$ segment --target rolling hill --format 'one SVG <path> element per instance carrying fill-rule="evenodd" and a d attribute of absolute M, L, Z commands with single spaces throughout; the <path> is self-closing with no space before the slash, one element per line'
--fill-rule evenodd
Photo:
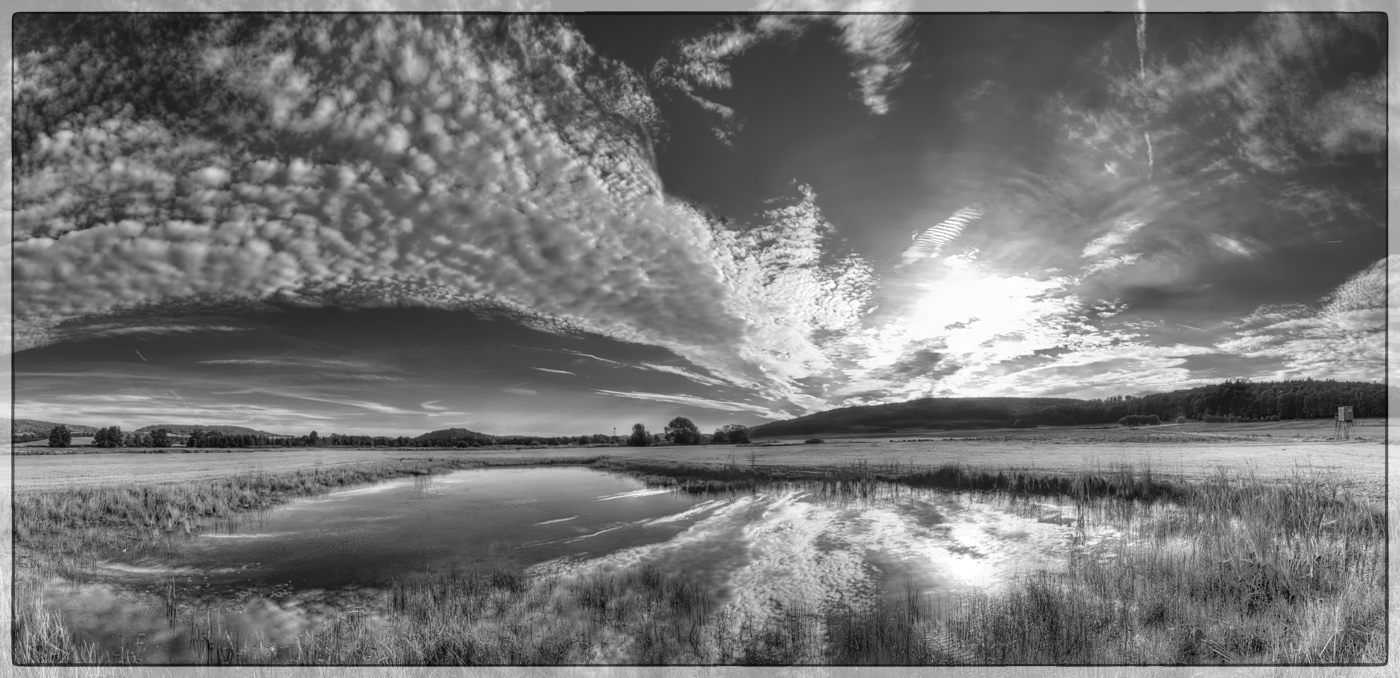
<path fill-rule="evenodd" d="M 901 429 L 970 429 L 1006 426 L 1043 408 L 1080 402 L 1074 399 L 1050 398 L 989 397 L 985 398 L 926 398 L 899 403 L 849 407 L 825 411 L 793 419 L 759 425 L 748 429 L 751 437 L 845 433 L 892 433 Z"/>
<path fill-rule="evenodd" d="M 14 419 L 11 432 L 12 438 L 22 438 L 37 439 L 32 436 L 40 436 L 47 437 L 49 433 L 55 426 L 64 425 L 68 428 L 73 436 L 94 436 L 97 429 L 93 427 L 73 424 L 63 424 L 38 420 L 26 419 Z"/>
<path fill-rule="evenodd" d="M 287 437 L 282 434 L 278 434 L 239 426 L 223 425 L 175 424 L 158 424 L 145 426 L 136 429 L 135 433 L 149 433 L 159 429 L 164 429 L 171 434 L 180 435 L 188 435 L 191 431 L 198 430 L 209 431 L 226 434 L 243 434 L 276 437 Z"/>
<path fill-rule="evenodd" d="M 473 431 L 463 428 L 447 428 L 433 431 L 416 436 L 413 440 L 417 442 L 434 441 L 462 441 L 484 443 L 491 443 L 498 437 L 491 435 Z"/>

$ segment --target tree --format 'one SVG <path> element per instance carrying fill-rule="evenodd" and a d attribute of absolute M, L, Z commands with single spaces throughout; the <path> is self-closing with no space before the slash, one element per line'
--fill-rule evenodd
<path fill-rule="evenodd" d="M 640 447 L 649 445 L 651 441 L 651 436 L 642 423 L 638 423 L 633 426 L 632 433 L 627 442 L 628 446 L 633 446 Z"/>
<path fill-rule="evenodd" d="M 712 436 L 710 442 L 712 444 L 727 444 L 729 441 L 727 436 L 722 428 L 716 430 Z"/>
<path fill-rule="evenodd" d="M 150 446 L 157 448 L 165 448 L 171 446 L 171 441 L 169 437 L 169 430 L 162 428 L 152 431 L 150 437 Z"/>
<path fill-rule="evenodd" d="M 58 425 L 51 429 L 49 436 L 49 446 L 56 448 L 67 447 L 71 445 L 71 433 L 65 425 Z"/>
<path fill-rule="evenodd" d="M 320 438 L 319 434 L 314 430 L 309 434 L 308 441 L 309 446 L 315 446 L 319 444 Z"/>
<path fill-rule="evenodd" d="M 94 445 L 98 447 L 110 448 L 120 446 L 123 442 L 123 435 L 118 425 L 106 428 L 101 428 L 96 431 L 94 438 Z"/>
<path fill-rule="evenodd" d="M 701 435 L 697 427 L 692 421 L 685 417 L 678 416 L 665 426 L 665 438 L 673 444 L 684 445 L 690 445 L 699 444 L 701 440 Z"/>
<path fill-rule="evenodd" d="M 751 442 L 746 426 L 735 424 L 729 424 L 724 426 L 720 429 L 730 443 L 737 444 L 747 444 Z"/>

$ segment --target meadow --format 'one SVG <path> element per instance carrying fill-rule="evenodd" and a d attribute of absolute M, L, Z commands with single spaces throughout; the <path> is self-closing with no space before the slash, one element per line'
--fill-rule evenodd
<path fill-rule="evenodd" d="M 360 606 L 323 612 L 292 639 L 241 638 L 215 616 L 178 618 L 202 644 L 201 662 L 212 664 L 839 664 L 1371 664 L 1386 658 L 1384 452 L 1377 440 L 1327 441 L 1314 430 L 1215 427 L 1202 431 L 1100 429 L 1040 430 L 744 447 L 682 448 L 580 448 L 537 451 L 318 450 L 15 457 L 17 594 L 14 658 L 20 663 L 141 663 L 141 655 L 97 656 L 38 603 L 46 587 L 92 579 L 82 564 L 137 543 L 178 549 L 178 540 L 235 515 L 352 485 L 481 465 L 555 463 L 584 464 L 690 494 L 725 496 L 796 486 L 825 501 L 861 503 L 909 490 L 959 493 L 1013 511 L 1032 511 L 1034 496 L 1073 504 L 1080 526 L 1105 525 L 1127 536 L 1106 552 L 1073 555 L 1063 572 L 1026 575 L 998 589 L 930 598 L 913 590 L 863 606 L 816 606 L 794 599 L 759 626 L 727 618 L 712 598 L 683 575 L 642 565 L 571 577 L 510 567 L 407 573 Z M 1189 440 L 1195 434 L 1229 439 Z"/>

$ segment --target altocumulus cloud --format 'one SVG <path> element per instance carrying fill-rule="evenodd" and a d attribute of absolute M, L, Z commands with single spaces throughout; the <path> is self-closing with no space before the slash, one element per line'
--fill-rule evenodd
<path fill-rule="evenodd" d="M 177 302 L 282 299 L 303 303 L 373 306 L 400 303 L 449 308 L 524 308 L 558 331 L 585 331 L 670 349 L 727 382 L 759 386 L 772 398 L 796 392 L 792 381 L 832 367 L 812 340 L 814 331 L 855 328 L 870 293 L 871 271 L 859 258 L 827 256 L 828 226 L 807 189 L 745 230 L 727 230 L 689 205 L 665 195 L 653 165 L 658 113 L 639 75 L 596 54 L 572 27 L 550 18 L 455 16 L 294 16 L 249 23 L 245 17 L 217 17 L 194 36 L 147 45 L 141 59 L 120 59 L 112 49 L 89 46 L 21 55 L 16 64 L 15 327 L 17 350 L 57 340 L 66 321 Z M 141 95 L 175 85 L 194 88 L 201 96 Z M 874 37 L 860 48 L 886 61 Z"/>

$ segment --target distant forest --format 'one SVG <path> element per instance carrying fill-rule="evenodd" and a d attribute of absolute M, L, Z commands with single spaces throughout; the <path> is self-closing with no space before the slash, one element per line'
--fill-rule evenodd
<path fill-rule="evenodd" d="M 1355 417 L 1386 417 L 1387 391 L 1382 383 L 1317 380 L 1260 382 L 1234 380 L 1215 385 L 1140 396 L 1120 396 L 1089 400 L 1034 398 L 928 398 L 893 404 L 849 407 L 750 428 L 753 438 L 824 433 L 882 433 L 905 429 L 971 429 L 1016 426 L 1109 424 L 1133 414 L 1168 421 L 1181 417 L 1207 421 L 1244 421 L 1333 418 L 1339 405 L 1353 405 Z"/>

